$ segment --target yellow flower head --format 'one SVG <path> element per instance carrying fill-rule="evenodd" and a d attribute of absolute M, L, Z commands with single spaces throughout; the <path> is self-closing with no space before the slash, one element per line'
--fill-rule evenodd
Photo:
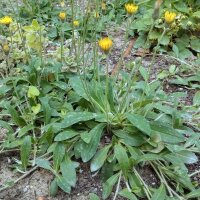
<path fill-rule="evenodd" d="M 63 1 L 61 1 L 60 6 L 63 7 L 65 6 L 65 2 Z"/>
<path fill-rule="evenodd" d="M 9 46 L 7 45 L 9 44 L 4 44 L 3 46 L 3 50 L 5 54 L 8 54 L 10 50 Z"/>
<path fill-rule="evenodd" d="M 106 10 L 106 3 L 102 2 L 101 5 L 102 10 Z"/>
<path fill-rule="evenodd" d="M 0 24 L 9 25 L 13 22 L 12 18 L 8 16 L 3 16 L 5 17 L 0 18 Z"/>
<path fill-rule="evenodd" d="M 94 16 L 95 18 L 99 18 L 99 13 L 98 12 L 94 12 Z"/>
<path fill-rule="evenodd" d="M 126 3 L 125 6 L 125 10 L 126 10 L 128 14 L 135 14 L 138 10 L 138 6 L 132 3 Z"/>
<path fill-rule="evenodd" d="M 98 43 L 100 48 L 102 49 L 100 50 L 102 50 L 106 53 L 108 53 L 113 44 L 112 40 L 108 37 L 107 37 L 100 39 Z"/>
<path fill-rule="evenodd" d="M 66 17 L 66 13 L 64 12 L 60 12 L 59 14 L 59 18 L 63 21 L 64 21 Z"/>
<path fill-rule="evenodd" d="M 176 13 L 167 11 L 165 13 L 165 21 L 167 24 L 171 24 L 175 19 L 176 17 Z"/>
<path fill-rule="evenodd" d="M 74 20 L 73 23 L 74 27 L 78 27 L 79 25 L 79 21 L 78 20 Z"/>
<path fill-rule="evenodd" d="M 40 91 L 36 88 L 38 87 L 33 86 L 29 86 L 28 93 L 28 95 L 27 93 L 28 98 L 36 99 L 34 98 L 40 95 Z"/>
<path fill-rule="evenodd" d="M 41 104 L 37 104 L 36 106 L 32 106 L 31 109 L 32 111 L 35 115 L 39 113 L 41 109 Z"/>

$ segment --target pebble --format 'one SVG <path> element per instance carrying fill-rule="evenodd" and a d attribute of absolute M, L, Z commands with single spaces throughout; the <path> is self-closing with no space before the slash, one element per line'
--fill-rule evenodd
<path fill-rule="evenodd" d="M 24 193 L 28 191 L 29 190 L 29 186 L 25 186 L 23 190 Z"/>

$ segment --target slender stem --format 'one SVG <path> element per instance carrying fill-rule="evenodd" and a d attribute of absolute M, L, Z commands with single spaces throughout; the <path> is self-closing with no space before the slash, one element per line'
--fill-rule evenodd
<path fill-rule="evenodd" d="M 107 123 L 109 120 L 109 103 L 108 98 L 109 84 L 109 57 L 107 54 L 106 57 L 107 55 L 106 60 L 106 88 L 105 92 L 106 98 L 106 111 Z"/>
<path fill-rule="evenodd" d="M 125 41 L 122 47 L 122 51 L 119 61 L 117 65 L 118 65 L 116 71 L 117 69 L 116 80 L 118 80 L 120 72 L 120 66 L 123 62 L 124 55 L 124 51 L 128 42 L 128 36 L 129 28 L 131 24 L 132 20 L 132 17 L 129 17 L 127 20 L 125 32 L 125 37 L 124 39 Z"/>
<path fill-rule="evenodd" d="M 168 184 L 166 180 L 162 174 L 162 173 L 159 169 L 159 173 L 158 171 L 152 162 L 149 162 L 152 167 L 159 178 L 161 182 L 163 182 L 165 184 L 170 195 L 170 197 L 173 197 L 173 195 L 171 191 L 171 189 Z"/>
<path fill-rule="evenodd" d="M 1 150 L 0 152 L 0 156 L 2 154 L 4 154 L 12 152 L 21 151 L 18 149 L 10 149 L 8 150 L 3 150 L 5 151 Z"/>
<path fill-rule="evenodd" d="M 150 200 L 152 195 L 148 187 L 141 177 L 140 175 L 134 167 L 133 170 L 135 174 L 143 185 L 144 186 L 143 190 L 144 188 L 144 192 L 145 192 L 148 199 L 149 200 Z"/>
<path fill-rule="evenodd" d="M 142 104 L 142 100 L 145 94 L 145 92 L 150 76 L 150 75 L 153 65 L 154 64 L 158 49 L 160 45 L 161 41 L 165 34 L 167 29 L 164 27 L 164 29 L 160 38 L 159 39 L 157 44 L 155 48 L 154 49 L 153 57 L 152 58 L 149 69 L 148 70 L 148 78 L 147 78 L 145 87 L 142 94 L 141 101 L 139 108 L 140 108 Z M 155 92 L 154 96 L 154 98 L 156 94 Z"/>
<path fill-rule="evenodd" d="M 129 185 L 128 181 L 125 181 L 126 186 L 129 192 L 131 192 L 131 189 Z"/>
<path fill-rule="evenodd" d="M 75 58 L 76 56 L 76 48 L 75 41 L 75 37 L 74 30 L 75 32 L 74 25 L 73 23 L 75 18 L 74 17 L 74 1 L 72 0 L 70 2 L 71 5 L 69 6 L 71 6 L 72 16 L 71 15 L 72 19 L 71 23 L 72 29 L 72 42 L 70 52 L 71 55 L 73 51 L 73 47 L 75 51 Z"/>
<path fill-rule="evenodd" d="M 62 22 L 61 31 L 61 62 L 63 65 L 63 61 L 64 47 L 64 22 Z"/>
<path fill-rule="evenodd" d="M 119 190 L 121 179 L 122 171 L 120 171 L 120 173 L 117 185 L 114 197 L 113 196 L 113 200 L 116 200 Z"/>
<path fill-rule="evenodd" d="M 159 39 L 157 44 L 154 50 L 154 51 L 151 63 L 150 62 L 149 72 L 148 70 L 149 74 L 149 78 L 150 77 L 150 73 L 153 65 L 154 64 L 157 53 L 158 50 L 161 42 L 165 34 L 167 29 L 164 27 L 162 34 Z"/>
<path fill-rule="evenodd" d="M 190 174 L 189 173 L 189 177 L 191 177 L 195 175 L 200 173 L 200 170 L 194 172 Z"/>

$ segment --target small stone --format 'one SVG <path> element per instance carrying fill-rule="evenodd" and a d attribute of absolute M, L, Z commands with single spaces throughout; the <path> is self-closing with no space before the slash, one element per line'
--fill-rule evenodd
<path fill-rule="evenodd" d="M 27 192 L 29 188 L 29 186 L 25 186 L 23 190 L 23 192 Z"/>
<path fill-rule="evenodd" d="M 37 196 L 37 200 L 45 200 L 47 199 L 43 196 L 39 196 L 38 198 Z"/>
<path fill-rule="evenodd" d="M 96 193 L 97 192 L 97 188 L 91 188 L 91 192 Z"/>

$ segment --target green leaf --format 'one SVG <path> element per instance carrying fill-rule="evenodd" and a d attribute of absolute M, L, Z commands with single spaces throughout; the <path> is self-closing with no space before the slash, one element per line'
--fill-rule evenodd
<path fill-rule="evenodd" d="M 192 16 L 196 18 L 200 18 L 200 11 L 197 11 L 193 13 Z"/>
<path fill-rule="evenodd" d="M 103 191 L 102 198 L 105 199 L 110 195 L 113 189 L 114 184 L 116 183 L 118 179 L 120 174 L 118 173 L 114 175 L 109 178 L 103 185 Z"/>
<path fill-rule="evenodd" d="M 140 163 L 138 162 L 151 161 L 158 160 L 162 160 L 164 159 L 160 156 L 156 154 L 152 154 L 148 153 L 149 154 L 144 154 L 139 157 L 138 158 L 137 162 Z"/>
<path fill-rule="evenodd" d="M 0 120 L 0 127 L 2 127 L 8 130 L 10 132 L 8 133 L 13 133 L 13 129 L 12 128 L 7 122 Z"/>
<path fill-rule="evenodd" d="M 9 114 L 11 115 L 12 119 L 15 123 L 17 125 L 21 127 L 25 126 L 26 124 L 25 120 L 19 116 L 19 112 L 16 111 L 11 105 L 7 104 L 6 106 L 6 110 L 7 109 Z"/>
<path fill-rule="evenodd" d="M 88 97 L 87 93 L 86 92 L 86 84 L 84 87 L 84 81 L 78 76 L 70 78 L 69 82 L 70 84 L 77 94 L 87 100 L 89 100 Z"/>
<path fill-rule="evenodd" d="M 160 38 L 161 34 L 160 32 L 153 30 L 155 31 L 151 31 L 149 34 L 149 39 L 152 40 L 156 40 Z"/>
<path fill-rule="evenodd" d="M 184 150 L 186 151 L 182 151 L 174 153 L 174 154 L 186 164 L 192 164 L 197 162 L 198 161 L 198 157 L 192 152 L 188 151 Z"/>
<path fill-rule="evenodd" d="M 113 131 L 116 136 L 119 137 L 122 142 L 127 145 L 134 146 L 138 146 L 142 145 L 145 141 L 143 138 L 143 136 L 138 134 L 132 133 L 130 133 L 125 130 L 115 130 L 117 131 Z"/>
<path fill-rule="evenodd" d="M 154 133 L 156 134 L 160 134 L 160 136 L 163 142 L 175 144 L 181 142 L 183 142 L 185 139 L 183 135 L 182 135 L 172 127 L 171 126 L 167 126 L 167 125 L 161 122 L 157 121 L 153 121 L 149 124 L 151 125 L 151 129 L 156 132 Z"/>
<path fill-rule="evenodd" d="M 96 115 L 94 113 L 86 112 L 69 112 L 64 118 L 62 122 L 61 121 L 60 125 L 62 128 L 66 128 L 70 126 L 79 122 L 82 122 L 90 120 L 94 118 L 95 118 Z"/>
<path fill-rule="evenodd" d="M 159 187 L 160 188 L 156 190 L 153 195 L 151 199 L 152 200 L 162 200 L 160 199 L 164 200 L 166 197 L 166 192 L 165 187 L 163 184 Z"/>
<path fill-rule="evenodd" d="M 22 163 L 23 169 L 24 167 L 25 171 L 28 164 L 28 161 L 31 150 L 31 145 L 32 141 L 31 143 L 31 138 L 30 136 L 26 136 L 23 140 L 23 142 L 20 149 L 20 155 Z"/>
<path fill-rule="evenodd" d="M 100 200 L 100 199 L 96 194 L 92 193 L 90 193 L 89 196 L 90 200 Z"/>
<path fill-rule="evenodd" d="M 99 124 L 93 128 L 90 132 L 92 136 L 92 137 L 89 144 L 84 143 L 83 145 L 83 149 L 82 150 L 81 155 L 83 162 L 87 162 L 88 161 L 93 157 L 96 152 L 97 148 L 99 144 L 102 133 L 105 126 L 105 124 Z"/>
<path fill-rule="evenodd" d="M 40 99 L 42 106 L 42 108 L 44 113 L 44 117 L 45 123 L 46 124 L 50 123 L 50 121 L 52 113 L 52 109 L 49 104 L 49 98 L 47 96 L 40 98 Z"/>
<path fill-rule="evenodd" d="M 52 170 L 51 165 L 49 161 L 44 159 L 36 159 L 35 164 L 36 162 L 36 165 L 40 167 L 48 170 Z"/>
<path fill-rule="evenodd" d="M 189 9 L 186 3 L 182 1 L 177 1 L 179 2 L 174 3 L 174 7 L 179 11 L 184 13 L 188 13 L 189 11 Z"/>
<path fill-rule="evenodd" d="M 92 172 L 96 171 L 102 167 L 107 157 L 107 154 L 111 146 L 112 145 L 109 145 L 105 147 L 97 152 L 93 159 L 91 163 L 90 168 Z"/>
<path fill-rule="evenodd" d="M 65 154 L 65 147 L 63 143 L 57 143 L 57 144 L 54 150 L 53 155 L 53 162 L 55 171 L 58 171 L 60 164 L 62 161 Z"/>
<path fill-rule="evenodd" d="M 140 35 L 137 39 L 134 44 L 134 48 L 138 48 L 142 47 L 145 43 L 146 39 L 146 36 L 144 35 Z"/>
<path fill-rule="evenodd" d="M 167 46 L 169 44 L 170 40 L 169 36 L 165 35 L 164 35 L 160 42 L 161 45 Z"/>
<path fill-rule="evenodd" d="M 152 131 L 148 120 L 146 120 L 146 118 L 140 115 L 136 114 L 128 114 L 130 113 L 126 114 L 127 119 L 134 125 L 132 126 L 134 126 L 147 135 L 150 136 Z"/>
<path fill-rule="evenodd" d="M 89 144 L 92 137 L 91 132 L 84 131 L 86 132 L 81 133 L 81 138 L 84 142 L 88 144 L 88 142 Z"/>
<path fill-rule="evenodd" d="M 49 191 L 51 197 L 57 196 L 56 195 L 58 191 L 58 185 L 56 181 L 56 179 L 55 179 L 51 182 L 50 186 Z"/>
<path fill-rule="evenodd" d="M 56 178 L 56 182 L 59 187 L 65 192 L 69 194 L 70 194 L 71 190 L 71 186 L 69 185 L 64 177 L 59 176 L 59 177 Z"/>
<path fill-rule="evenodd" d="M 75 166 L 72 161 L 68 158 L 66 157 L 62 162 L 60 166 L 62 174 L 62 175 L 65 180 L 69 185 L 74 187 L 76 183 L 77 178 L 76 177 L 76 173 Z"/>
<path fill-rule="evenodd" d="M 80 133 L 72 130 L 68 130 L 64 131 L 60 133 L 55 137 L 54 141 L 62 141 L 75 137 L 76 135 L 80 135 L 78 134 Z"/>
<path fill-rule="evenodd" d="M 191 40 L 191 48 L 195 51 L 199 53 L 200 53 L 200 39 L 199 38 L 195 38 Z"/>
<path fill-rule="evenodd" d="M 119 192 L 119 195 L 126 198 L 130 200 L 137 200 L 137 198 L 133 193 L 129 192 L 129 191 L 127 188 L 122 190 Z"/>
<path fill-rule="evenodd" d="M 27 132 L 33 129 L 34 129 L 34 125 L 30 124 L 29 124 L 25 126 L 21 129 L 20 130 L 17 137 L 21 137 L 25 135 L 27 133 L 29 133 Z"/>
<path fill-rule="evenodd" d="M 196 105 L 200 105 L 200 91 L 197 91 L 194 96 L 193 100 L 193 104 Z"/>
<path fill-rule="evenodd" d="M 175 55 L 178 59 L 179 55 L 179 49 L 174 43 L 172 49 L 175 54 Z"/>
<path fill-rule="evenodd" d="M 149 75 L 147 71 L 144 67 L 140 66 L 140 67 L 139 69 L 140 73 L 146 82 L 148 79 Z"/>
<path fill-rule="evenodd" d="M 196 189 L 198 190 L 195 190 L 186 195 L 186 198 L 189 199 L 196 198 L 200 197 L 200 189 Z"/>
<path fill-rule="evenodd" d="M 120 144 L 116 144 L 114 147 L 114 152 L 116 157 L 123 172 L 123 173 L 125 176 L 126 178 L 129 168 L 130 168 L 130 164 L 128 156 L 125 148 Z"/>
<path fill-rule="evenodd" d="M 37 30 L 39 30 L 40 26 L 37 20 L 35 19 L 34 18 L 31 25 Z"/>

